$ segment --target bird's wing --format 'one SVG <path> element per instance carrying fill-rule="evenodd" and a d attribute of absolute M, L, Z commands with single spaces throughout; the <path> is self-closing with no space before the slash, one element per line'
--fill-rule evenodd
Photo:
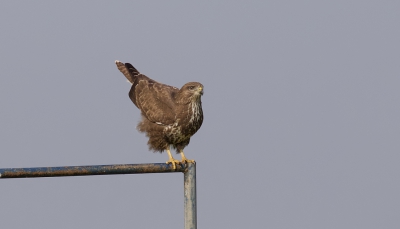
<path fill-rule="evenodd" d="M 148 78 L 148 77 L 140 79 L 142 77 L 139 77 L 138 81 L 133 84 L 129 94 L 130 98 L 141 111 L 144 116 L 149 120 L 155 123 L 162 125 L 169 125 L 175 123 L 175 114 L 174 110 L 176 105 L 174 101 L 174 95 L 178 93 L 179 89 L 163 84 L 159 83 Z"/>
<path fill-rule="evenodd" d="M 171 86 L 159 83 L 142 74 L 129 63 L 123 63 L 117 60 L 115 62 L 118 68 L 132 85 L 129 96 L 134 104 L 141 110 L 143 115 L 149 120 L 160 125 L 169 125 L 174 123 L 175 117 L 174 109 L 176 105 L 174 101 L 175 94 L 178 93 L 179 89 Z"/>

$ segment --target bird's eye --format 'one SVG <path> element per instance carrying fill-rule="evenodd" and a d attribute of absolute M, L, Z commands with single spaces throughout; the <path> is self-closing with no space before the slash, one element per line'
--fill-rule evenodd
<path fill-rule="evenodd" d="M 192 90 L 194 89 L 194 86 L 190 86 L 189 89 Z"/>

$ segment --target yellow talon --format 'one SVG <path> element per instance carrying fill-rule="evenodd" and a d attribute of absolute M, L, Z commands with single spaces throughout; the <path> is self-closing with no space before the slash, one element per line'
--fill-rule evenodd
<path fill-rule="evenodd" d="M 165 163 L 168 164 L 172 164 L 174 170 L 175 168 L 176 170 L 176 164 L 180 164 L 181 162 L 173 158 L 171 158 Z"/>
<path fill-rule="evenodd" d="M 195 160 L 190 160 L 186 158 L 183 152 L 184 151 L 180 151 L 181 156 L 182 158 L 181 162 L 184 163 L 195 163 Z"/>

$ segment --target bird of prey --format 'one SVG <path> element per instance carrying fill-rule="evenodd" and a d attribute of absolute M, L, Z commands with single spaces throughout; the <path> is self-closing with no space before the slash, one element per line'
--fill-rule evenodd
<path fill-rule="evenodd" d="M 137 127 L 139 131 L 145 133 L 148 138 L 148 145 L 150 150 L 161 153 L 166 150 L 170 159 L 165 163 L 171 163 L 174 169 L 176 169 L 176 164 L 185 163 L 194 163 L 194 160 L 190 160 L 185 157 L 183 150 L 189 143 L 191 138 L 201 127 L 203 120 L 203 115 L 201 97 L 203 94 L 203 85 L 198 82 L 188 82 L 179 89 L 175 87 L 160 83 L 142 74 L 129 63 L 123 63 L 117 60 L 115 62 L 118 68 L 132 85 L 128 95 L 132 101 L 141 112 L 142 118 Z M 183 160 L 179 161 L 173 158 L 170 151 L 170 145 L 180 154 Z"/>

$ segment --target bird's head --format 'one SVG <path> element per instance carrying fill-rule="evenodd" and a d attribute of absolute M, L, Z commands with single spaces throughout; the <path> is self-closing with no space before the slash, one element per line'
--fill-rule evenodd
<path fill-rule="evenodd" d="M 191 100 L 200 100 L 200 98 L 203 94 L 203 91 L 204 87 L 201 83 L 197 82 L 190 82 L 188 83 L 187 83 L 181 88 L 179 93 L 184 97 Z"/>

